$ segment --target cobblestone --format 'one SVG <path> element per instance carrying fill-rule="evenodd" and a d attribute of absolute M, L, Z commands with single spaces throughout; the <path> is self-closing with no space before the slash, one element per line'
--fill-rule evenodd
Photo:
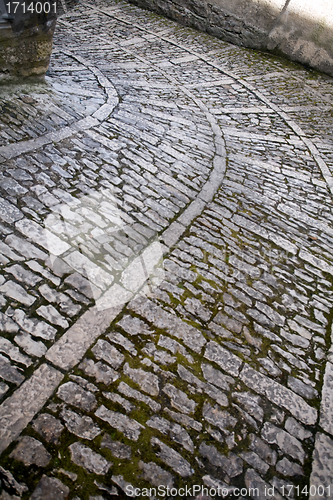
<path fill-rule="evenodd" d="M 61 6 L 51 64 L 44 84 L 25 83 L 0 90 L 0 222 L 0 332 L 0 406 L 1 498 L 97 500 L 126 495 L 126 487 L 181 487 L 185 484 L 227 488 L 231 495 L 236 487 L 260 488 L 254 498 L 267 498 L 265 491 L 274 487 L 274 498 L 286 497 L 287 485 L 305 487 L 332 484 L 332 344 L 331 325 L 333 157 L 331 143 L 331 79 L 284 61 L 227 44 L 126 3 L 101 0 L 81 2 L 63 0 Z"/>

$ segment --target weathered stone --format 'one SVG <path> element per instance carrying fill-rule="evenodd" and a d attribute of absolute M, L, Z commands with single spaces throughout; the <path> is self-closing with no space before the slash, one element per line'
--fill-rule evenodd
<path fill-rule="evenodd" d="M 310 478 L 310 488 L 313 484 L 316 488 L 313 500 L 319 500 L 322 496 L 318 488 L 320 485 L 324 487 L 325 492 L 329 491 L 333 483 L 333 471 L 331 466 L 333 458 L 333 440 L 325 434 L 317 433 L 316 437 L 314 455 L 313 459 L 312 472 Z"/>
<path fill-rule="evenodd" d="M 102 340 L 98 340 L 97 344 L 91 349 L 97 359 L 102 359 L 111 365 L 115 369 L 119 368 L 123 362 L 125 358 L 123 354 L 121 353 L 113 346 L 109 342 Z"/>
<path fill-rule="evenodd" d="M 257 436 L 251 433 L 250 437 L 251 441 L 250 445 L 250 449 L 256 452 L 261 458 L 265 462 L 270 465 L 275 465 L 276 463 L 277 457 L 277 453 L 268 446 L 262 439 Z"/>
<path fill-rule="evenodd" d="M 271 401 L 278 406 L 281 406 L 291 412 L 295 418 L 306 424 L 313 425 L 317 419 L 317 411 L 306 403 L 302 398 L 283 386 L 259 373 L 248 366 L 245 366 L 240 374 L 241 380 L 249 387 L 257 392 L 266 396 Z"/>
<path fill-rule="evenodd" d="M 187 451 L 194 452 L 194 445 L 189 435 L 180 425 L 171 423 L 165 419 L 161 417 L 153 417 L 147 421 L 146 425 L 150 427 L 158 429 L 161 433 L 165 434 L 169 434 L 173 441 L 177 442 L 183 446 Z"/>
<path fill-rule="evenodd" d="M 240 454 L 240 457 L 246 462 L 258 471 L 263 475 L 265 475 L 269 469 L 269 465 L 265 462 L 254 452 L 244 452 Z"/>
<path fill-rule="evenodd" d="M 320 414 L 320 424 L 323 429 L 327 432 L 329 432 L 332 436 L 333 432 L 333 404 L 332 400 L 333 380 L 333 365 L 331 362 L 327 362 L 325 371 L 323 388 L 322 393 L 321 405 Z"/>
<path fill-rule="evenodd" d="M 22 462 L 26 465 L 36 465 L 39 467 L 46 467 L 51 460 L 51 456 L 40 442 L 33 438 L 29 436 L 23 436 L 19 441 L 19 443 L 13 451 L 11 452 L 10 457 Z"/>
<path fill-rule="evenodd" d="M 104 406 L 102 405 L 95 413 L 96 416 L 105 421 L 111 426 L 123 433 L 125 436 L 134 441 L 137 441 L 140 435 L 141 431 L 144 427 L 136 421 L 120 413 L 109 410 Z"/>
<path fill-rule="evenodd" d="M 303 464 L 304 463 L 305 455 L 302 445 L 298 440 L 289 434 L 285 431 L 267 422 L 264 425 L 261 433 L 263 438 L 269 443 L 272 444 L 272 443 L 277 444 L 283 453 L 285 453 L 298 460 Z"/>
<path fill-rule="evenodd" d="M 242 362 L 239 358 L 225 349 L 215 342 L 211 341 L 207 346 L 204 354 L 205 358 L 216 363 L 224 370 L 231 374 L 231 375 L 238 376 Z"/>
<path fill-rule="evenodd" d="M 0 406 L 0 454 L 16 438 L 46 402 L 59 384 L 63 377 L 63 374 L 43 363 L 35 372 L 19 389 Z"/>
<path fill-rule="evenodd" d="M 163 389 L 163 392 L 169 396 L 171 400 L 171 404 L 178 410 L 184 413 L 188 414 L 194 412 L 197 405 L 194 401 L 187 396 L 184 392 L 176 388 L 170 384 L 166 384 Z"/>
<path fill-rule="evenodd" d="M 161 408 L 161 405 L 153 400 L 151 398 L 132 388 L 125 383 L 124 382 L 120 382 L 118 386 L 118 391 L 130 398 L 133 398 L 139 401 L 141 401 L 148 405 L 154 412 L 158 412 Z"/>
<path fill-rule="evenodd" d="M 0 399 L 2 399 L 2 398 L 6 393 L 8 391 L 9 387 L 8 385 L 2 382 L 0 382 Z"/>
<path fill-rule="evenodd" d="M 294 462 L 289 461 L 287 458 L 284 458 L 276 464 L 276 470 L 285 476 L 291 477 L 296 476 L 300 476 L 304 475 L 303 468 Z"/>
<path fill-rule="evenodd" d="M 0 312 L 0 328 L 2 332 L 15 333 L 19 330 L 19 328 L 17 324 L 9 317 L 7 315 Z"/>
<path fill-rule="evenodd" d="M 13 383 L 16 385 L 20 385 L 25 379 L 24 375 L 14 366 L 12 366 L 12 365 L 8 359 L 0 354 L 0 376 L 5 380 Z"/>
<path fill-rule="evenodd" d="M 152 485 L 157 487 L 161 485 L 166 487 L 173 488 L 174 484 L 174 478 L 171 474 L 152 462 L 148 463 L 144 463 L 143 461 L 139 461 L 139 466 L 143 471 L 142 477 L 146 480 L 150 482 Z"/>
<path fill-rule="evenodd" d="M 40 341 L 34 341 L 31 337 L 29 333 L 24 333 L 16 335 L 14 339 L 15 342 L 29 355 L 37 357 L 42 357 L 47 351 L 47 347 Z"/>
<path fill-rule="evenodd" d="M 113 369 L 100 361 L 96 363 L 91 359 L 85 358 L 79 366 L 79 369 L 83 370 L 87 375 L 95 378 L 98 383 L 102 383 L 106 385 L 109 385 L 114 382 L 119 378 L 119 374 Z"/>
<path fill-rule="evenodd" d="M 248 469 L 245 474 L 245 484 L 249 491 L 252 498 L 256 498 L 258 500 L 263 500 L 267 499 L 267 495 L 268 491 L 272 491 L 273 490 L 269 490 L 270 485 L 263 480 L 253 469 Z M 270 497 L 275 500 L 283 500 L 283 498 L 277 491 L 273 491 L 273 495 Z"/>
<path fill-rule="evenodd" d="M 212 407 L 209 403 L 205 403 L 203 409 L 203 416 L 206 421 L 217 427 L 227 434 L 229 433 L 229 428 L 233 428 L 236 424 L 237 420 L 233 417 L 225 410 L 220 410 L 218 405 Z"/>
<path fill-rule="evenodd" d="M 135 301 L 131 302 L 130 307 L 133 311 L 149 320 L 158 328 L 163 329 L 171 335 L 184 341 L 187 346 L 197 352 L 201 352 L 202 346 L 207 342 L 200 332 L 177 317 L 165 311 L 160 307 L 156 305 L 152 302 L 146 299 L 136 299 Z"/>
<path fill-rule="evenodd" d="M 8 281 L 0 287 L 0 292 L 9 297 L 27 306 L 31 306 L 35 302 L 36 298 L 26 292 L 24 288 L 12 281 Z"/>
<path fill-rule="evenodd" d="M 38 484 L 31 497 L 31 500 L 45 500 L 46 498 L 49 500 L 66 500 L 69 494 L 69 488 L 56 478 L 50 478 L 44 475 Z"/>
<path fill-rule="evenodd" d="M 285 428 L 288 433 L 301 440 L 302 441 L 311 437 L 312 433 L 311 432 L 307 430 L 293 418 L 292 417 L 288 417 L 285 424 Z"/>
<path fill-rule="evenodd" d="M 112 332 L 112 334 L 108 334 L 107 336 L 108 338 L 111 342 L 119 344 L 134 356 L 138 355 L 137 354 L 137 350 L 135 348 L 134 344 L 125 337 L 119 333 L 117 332 Z"/>
<path fill-rule="evenodd" d="M 96 407 L 97 403 L 96 398 L 93 393 L 85 390 L 78 385 L 72 382 L 68 382 L 59 387 L 57 393 L 58 397 L 62 399 L 65 402 L 86 411 L 92 411 Z"/>
<path fill-rule="evenodd" d="M 51 323 L 59 326 L 62 328 L 66 328 L 70 327 L 68 321 L 64 319 L 52 305 L 47 305 L 49 306 L 42 306 L 38 308 L 36 312 L 41 316 Z"/>
<path fill-rule="evenodd" d="M 112 465 L 112 464 L 103 457 L 82 444 L 78 442 L 76 442 L 69 446 L 72 461 L 77 465 L 84 468 L 89 472 L 94 473 L 99 475 L 103 475 L 107 473 Z"/>
<path fill-rule="evenodd" d="M 289 388 L 293 390 L 293 391 L 307 399 L 311 399 L 315 398 L 318 394 L 316 390 L 314 388 L 298 379 L 294 377 L 290 376 L 288 378 L 288 384 Z"/>
<path fill-rule="evenodd" d="M 30 319 L 25 313 L 25 312 L 19 309 L 16 309 L 12 316 L 13 319 L 22 329 L 36 337 L 44 338 L 42 339 L 47 340 L 54 340 L 57 333 L 57 329 L 42 321 L 39 321 L 35 319 Z"/>
<path fill-rule="evenodd" d="M 46 441 L 51 442 L 57 444 L 59 443 L 59 438 L 64 428 L 64 426 L 60 423 L 58 419 L 51 415 L 46 413 L 39 415 L 32 425 L 35 431 L 39 433 Z"/>
<path fill-rule="evenodd" d="M 257 396 L 252 395 L 249 393 L 233 393 L 233 395 L 238 402 L 243 406 L 249 414 L 256 418 L 259 422 L 263 422 L 264 413 L 263 408 L 258 404 L 261 402 L 261 398 Z"/>
<path fill-rule="evenodd" d="M 174 420 L 188 428 L 191 428 L 199 432 L 202 430 L 202 424 L 187 415 L 180 413 L 175 412 L 167 408 L 165 408 L 165 410 L 171 418 L 175 419 Z"/>
<path fill-rule="evenodd" d="M 17 482 L 13 475 L 12 475 L 10 471 L 7 470 L 2 467 L 0 467 L 0 476 L 2 483 L 3 486 L 10 490 L 14 490 L 21 497 L 24 492 L 28 491 L 28 487 L 24 484 Z"/>
<path fill-rule="evenodd" d="M 230 453 L 227 457 L 218 452 L 218 450 L 213 446 L 207 445 L 203 442 L 199 447 L 199 451 L 200 455 L 208 459 L 214 466 L 222 468 L 228 475 L 229 477 L 233 477 L 237 476 L 242 473 L 243 469 L 243 463 L 241 459 L 232 453 Z"/>
<path fill-rule="evenodd" d="M 119 321 L 118 325 L 125 330 L 128 334 L 132 336 L 142 334 L 146 335 L 150 335 L 151 333 L 146 323 L 145 323 L 141 320 L 138 318 L 127 315 L 123 317 L 121 321 Z"/>
<path fill-rule="evenodd" d="M 229 384 L 233 384 L 234 380 L 230 377 L 222 373 L 214 368 L 209 364 L 207 364 L 203 363 L 201 366 L 203 374 L 206 380 L 212 384 L 223 389 L 228 390 L 229 390 L 230 386 Z"/>

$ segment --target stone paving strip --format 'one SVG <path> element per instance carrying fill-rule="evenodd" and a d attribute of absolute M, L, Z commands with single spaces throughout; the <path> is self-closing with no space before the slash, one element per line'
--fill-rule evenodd
<path fill-rule="evenodd" d="M 111 3 L 100 0 L 78 4 L 60 18 L 47 88 L 24 87 L 11 91 L 9 108 L 3 92 L 0 97 L 4 112 L 0 117 L 0 157 L 7 170 L 0 177 L 0 263 L 0 321 L 2 336 L 0 344 L 1 498 L 98 500 L 124 496 L 132 488 L 203 486 L 222 489 L 237 498 L 267 498 L 265 491 L 273 489 L 272 498 L 297 498 L 297 488 L 311 498 L 329 497 L 333 456 L 332 415 L 331 288 L 333 269 L 331 264 L 332 222 L 330 120 L 320 126 L 318 111 L 325 113 L 332 94 L 331 80 L 265 55 L 255 54 L 188 29 L 123 2 Z M 248 494 L 241 496 L 238 487 L 248 488 Z M 33 136 L 32 116 L 38 116 Z M 306 113 L 313 113 L 313 127 Z"/>

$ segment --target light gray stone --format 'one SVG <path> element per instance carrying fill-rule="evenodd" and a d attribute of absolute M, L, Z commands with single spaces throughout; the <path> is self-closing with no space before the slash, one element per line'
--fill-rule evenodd
<path fill-rule="evenodd" d="M 29 333 L 24 332 L 15 336 L 14 340 L 28 355 L 38 357 L 38 358 L 44 356 L 47 351 L 47 347 L 40 341 L 36 341 L 32 339 Z"/>
<path fill-rule="evenodd" d="M 320 426 L 327 432 L 333 435 L 333 403 L 332 399 L 333 383 L 333 363 L 327 362 L 324 376 L 324 380 L 322 394 L 320 413 Z"/>
<path fill-rule="evenodd" d="M 98 383 L 102 383 L 106 385 L 109 385 L 114 382 L 119 378 L 119 374 L 115 370 L 109 366 L 101 362 L 96 363 L 91 359 L 86 358 L 79 364 L 79 369 L 83 370 L 85 373 L 87 375 L 95 378 Z"/>
<path fill-rule="evenodd" d="M 25 378 L 21 371 L 19 371 L 16 367 L 12 365 L 8 359 L 0 354 L 0 375 L 3 379 L 16 385 L 20 385 L 25 379 Z"/>
<path fill-rule="evenodd" d="M 36 337 L 41 338 L 45 340 L 54 340 L 57 333 L 57 329 L 42 321 L 39 321 L 33 318 L 29 318 L 24 311 L 20 309 L 16 309 L 12 315 L 13 320 L 25 331 Z"/>
<path fill-rule="evenodd" d="M 77 413 L 67 409 L 63 409 L 60 415 L 64 422 L 67 429 L 73 434 L 84 439 L 91 440 L 98 436 L 101 432 L 100 428 L 96 425 L 90 417 L 85 415 L 84 416 L 77 414 Z"/>
<path fill-rule="evenodd" d="M 163 389 L 163 392 L 169 396 L 171 401 L 172 406 L 183 413 L 189 414 L 194 412 L 197 405 L 197 403 L 191 399 L 182 391 L 170 384 L 166 384 Z"/>
<path fill-rule="evenodd" d="M 276 464 L 276 470 L 285 476 L 290 477 L 296 476 L 300 476 L 304 475 L 304 473 L 302 467 L 297 464 L 297 463 L 289 461 L 288 459 L 284 457 L 283 459 Z"/>
<path fill-rule="evenodd" d="M 231 478 L 237 476 L 242 473 L 243 469 L 243 461 L 238 457 L 231 452 L 227 457 L 218 452 L 216 448 L 203 442 L 199 447 L 199 451 L 200 455 L 208 459 L 214 466 L 222 468 Z"/>
<path fill-rule="evenodd" d="M 240 368 L 242 365 L 242 361 L 236 356 L 225 349 L 215 342 L 211 341 L 207 346 L 204 354 L 205 358 L 218 364 L 222 369 L 235 376 L 239 375 Z"/>
<path fill-rule="evenodd" d="M 285 426 L 286 431 L 298 439 L 302 441 L 311 437 L 312 433 L 304 428 L 302 425 L 293 418 L 292 417 L 288 417 L 286 421 Z"/>
<path fill-rule="evenodd" d="M 305 459 L 305 452 L 300 441 L 299 441 L 284 430 L 280 429 L 274 425 L 266 422 L 263 427 L 261 433 L 262 437 L 270 444 L 277 444 L 282 452 L 289 455 L 294 458 L 298 460 L 303 464 Z"/>
<path fill-rule="evenodd" d="M 325 434 L 317 433 L 316 435 L 315 448 L 313 458 L 312 470 L 310 478 L 310 488 L 312 485 L 316 488 L 315 493 L 312 498 L 314 500 L 318 500 L 324 497 L 320 494 L 323 493 L 318 489 L 319 485 L 324 487 L 324 494 L 329 497 L 331 492 L 333 481 L 333 470 L 332 466 L 333 458 L 333 440 Z"/>
<path fill-rule="evenodd" d="M 152 485 L 157 487 L 161 485 L 166 487 L 173 488 L 174 484 L 174 479 L 173 475 L 152 462 L 148 463 L 144 463 L 143 461 L 139 461 L 139 466 L 143 471 L 142 477 L 147 481 L 149 481 Z"/>
<path fill-rule="evenodd" d="M 129 364 L 126 363 L 123 370 L 125 375 L 129 376 L 130 378 L 140 386 L 142 390 L 149 394 L 156 397 L 159 393 L 159 381 L 158 377 L 150 372 L 147 372 L 141 369 L 134 369 L 130 368 Z"/>
<path fill-rule="evenodd" d="M 254 452 L 244 452 L 240 454 L 241 458 L 255 469 L 261 473 L 262 475 L 266 474 L 269 468 L 269 465 L 265 462 Z"/>
<path fill-rule="evenodd" d="M 220 371 L 213 368 L 210 364 L 202 363 L 201 367 L 204 376 L 207 381 L 212 384 L 223 389 L 228 390 L 230 389 L 230 384 L 234 384 L 234 380 L 230 377 L 229 376 L 224 374 Z"/>
<path fill-rule="evenodd" d="M 9 297 L 27 306 L 31 306 L 36 300 L 36 298 L 26 292 L 24 288 L 12 281 L 6 281 L 0 288 L 0 292 Z"/>
<path fill-rule="evenodd" d="M 111 365 L 111 368 L 118 369 L 121 365 L 126 357 L 121 353 L 113 346 L 109 342 L 102 340 L 98 340 L 97 344 L 91 349 L 97 359 L 102 359 Z"/>
<path fill-rule="evenodd" d="M 263 480 L 257 472 L 252 469 L 248 469 L 245 474 L 245 484 L 249 491 L 252 498 L 259 500 L 267 500 L 267 492 L 273 490 L 269 490 L 270 485 Z M 283 498 L 278 492 L 274 490 L 273 495 L 269 498 L 276 500 L 283 500 Z"/>
<path fill-rule="evenodd" d="M 272 402 L 278 406 L 282 407 L 291 412 L 294 417 L 305 424 L 312 425 L 317 421 L 317 411 L 306 403 L 302 398 L 280 384 L 257 372 L 247 365 L 246 364 L 240 374 L 240 379 L 249 387 L 260 394 L 264 395 Z"/>
<path fill-rule="evenodd" d="M 219 406 L 212 407 L 209 403 L 205 403 L 203 409 L 203 416 L 206 421 L 217 427 L 222 430 L 225 434 L 229 434 L 229 429 L 234 428 L 237 422 L 237 420 L 233 417 L 225 410 L 220 410 Z"/>
<path fill-rule="evenodd" d="M 148 405 L 154 412 L 156 412 L 160 411 L 161 407 L 161 405 L 153 400 L 149 397 L 134 389 L 129 386 L 124 382 L 120 382 L 118 386 L 118 391 L 123 394 L 127 397 L 129 398 L 133 398 L 139 401 L 141 401 Z"/>
<path fill-rule="evenodd" d="M 39 415 L 32 425 L 35 431 L 39 433 L 46 441 L 57 444 L 59 443 L 59 438 L 64 428 L 60 421 L 50 414 L 45 413 Z"/>
<path fill-rule="evenodd" d="M 24 382 L 20 388 L 10 397 L 4 401 L 0 407 L 0 453 L 5 450 L 10 443 L 15 439 L 28 424 L 34 416 L 42 407 L 53 393 L 61 381 L 63 377 L 62 373 L 43 363 L 34 373 L 31 378 Z"/>
<path fill-rule="evenodd" d="M 59 326 L 62 328 L 68 328 L 69 324 L 52 305 L 47 305 L 49 306 L 42 306 L 38 308 L 36 312 L 41 316 L 51 323 Z"/>
<path fill-rule="evenodd" d="M 165 311 L 159 306 L 158 306 L 148 299 L 142 298 L 131 301 L 130 308 L 137 313 L 144 317 L 158 328 L 166 331 L 171 335 L 181 340 L 191 349 L 197 352 L 201 352 L 202 346 L 205 345 L 206 341 L 202 334 L 198 330 L 186 323 L 176 316 Z"/>
<path fill-rule="evenodd" d="M 130 460 L 132 455 L 131 447 L 120 442 L 112 440 L 110 436 L 108 434 L 104 434 L 101 443 L 101 447 L 109 449 L 113 455 L 117 458 Z"/>

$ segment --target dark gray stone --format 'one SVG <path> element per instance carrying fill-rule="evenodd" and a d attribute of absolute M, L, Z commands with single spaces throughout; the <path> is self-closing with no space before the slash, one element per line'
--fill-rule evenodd
<path fill-rule="evenodd" d="M 31 497 L 30 500 L 46 500 L 44 499 L 53 500 L 67 500 L 69 493 L 70 489 L 59 480 L 55 478 L 50 478 L 44 475 L 38 484 Z"/>

